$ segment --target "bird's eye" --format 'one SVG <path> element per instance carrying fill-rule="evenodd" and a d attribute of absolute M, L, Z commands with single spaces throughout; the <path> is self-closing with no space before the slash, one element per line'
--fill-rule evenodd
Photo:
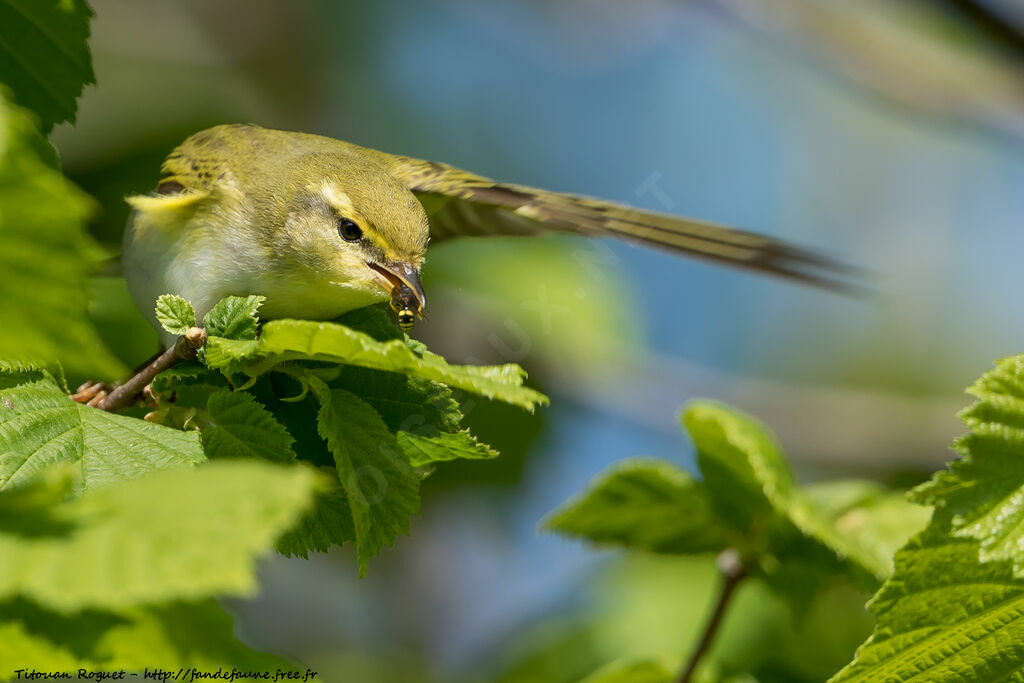
<path fill-rule="evenodd" d="M 338 221 L 338 233 L 345 241 L 352 242 L 357 242 L 362 238 L 363 234 L 362 229 L 353 220 L 346 218 L 340 218 Z"/>

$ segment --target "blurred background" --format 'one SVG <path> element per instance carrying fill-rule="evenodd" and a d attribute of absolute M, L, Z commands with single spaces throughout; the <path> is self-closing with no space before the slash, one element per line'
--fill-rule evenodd
<path fill-rule="evenodd" d="M 425 269 L 432 316 L 415 334 L 453 362 L 519 362 L 552 398 L 552 407 L 532 416 L 480 400 L 466 407 L 472 429 L 503 452 L 499 460 L 446 466 L 426 483 L 422 519 L 360 579 L 346 549 L 305 560 L 268 559 L 262 570 L 264 591 L 257 600 L 231 603 L 240 633 L 250 644 L 318 666 L 328 681 L 570 681 L 621 655 L 679 656 L 698 630 L 714 577 L 710 562 L 621 557 L 538 532 L 539 520 L 614 460 L 633 455 L 664 457 L 691 468 L 693 460 L 676 418 L 681 405 L 695 396 L 726 400 L 760 417 L 777 432 L 802 481 L 858 475 L 906 487 L 949 460 L 964 388 L 998 357 L 1020 352 L 1024 191 L 1024 8 L 1009 0 L 838 3 L 825 0 L 590 0 L 363 2 L 240 0 L 91 0 L 97 86 L 85 90 L 76 126 L 61 126 L 53 135 L 69 175 L 102 203 L 91 230 L 115 256 L 127 213 L 122 197 L 154 188 L 162 158 L 187 135 L 212 124 L 238 122 L 318 133 L 401 154 L 448 162 L 498 179 L 597 196 L 755 230 L 812 247 L 868 269 L 874 297 L 847 298 L 618 243 L 564 239 L 463 242 L 432 249 Z M 729 624 L 715 651 L 724 670 L 758 668 L 763 680 L 819 680 L 846 662 L 870 628 L 861 596 L 841 587 L 820 599 L 802 625 L 753 584 L 742 597 L 764 616 L 756 625 Z M 128 367 L 151 354 L 157 338 L 130 303 L 119 277 L 96 277 L 93 314 L 113 348 Z M 813 621 L 833 617 L 841 606 L 849 627 L 828 642 Z"/>

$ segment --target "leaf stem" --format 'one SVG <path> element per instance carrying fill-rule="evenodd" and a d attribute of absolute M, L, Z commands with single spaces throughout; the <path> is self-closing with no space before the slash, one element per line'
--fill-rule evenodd
<path fill-rule="evenodd" d="M 132 404 L 135 399 L 153 379 L 156 375 L 183 360 L 195 357 L 199 349 L 205 344 L 206 334 L 204 328 L 192 327 L 182 336 L 177 339 L 174 345 L 165 351 L 125 382 L 112 390 L 110 394 L 96 404 L 99 409 L 109 412 L 116 412 Z"/>
<path fill-rule="evenodd" d="M 677 679 L 677 683 L 689 683 L 701 660 L 708 650 L 722 622 L 724 615 L 737 587 L 748 575 L 737 550 L 727 548 L 720 553 L 716 559 L 716 563 L 722 578 L 721 585 L 716 604 L 705 626 L 699 642 L 682 672 Z"/>

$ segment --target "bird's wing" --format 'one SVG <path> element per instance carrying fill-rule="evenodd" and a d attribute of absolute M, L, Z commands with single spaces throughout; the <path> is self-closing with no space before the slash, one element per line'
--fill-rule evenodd
<path fill-rule="evenodd" d="M 641 209 L 588 197 L 547 191 L 525 186 L 497 182 L 444 164 L 388 155 L 393 175 L 419 197 L 429 214 L 432 242 L 463 236 L 517 236 L 560 232 L 597 236 L 611 236 L 755 271 L 796 280 L 827 288 L 848 291 L 858 288 L 852 281 L 858 274 L 858 270 L 817 253 L 764 236 L 711 223 Z"/>

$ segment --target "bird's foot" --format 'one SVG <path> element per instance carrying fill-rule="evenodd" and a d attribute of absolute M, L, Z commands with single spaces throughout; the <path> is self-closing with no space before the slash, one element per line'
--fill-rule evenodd
<path fill-rule="evenodd" d="M 75 402 L 95 407 L 112 391 L 113 387 L 107 383 L 87 381 L 77 388 L 76 392 L 69 397 Z"/>

